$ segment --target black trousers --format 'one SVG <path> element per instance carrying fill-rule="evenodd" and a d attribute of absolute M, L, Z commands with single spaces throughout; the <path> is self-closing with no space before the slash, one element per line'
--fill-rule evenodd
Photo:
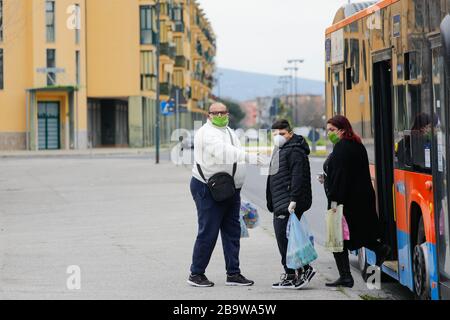
<path fill-rule="evenodd" d="M 288 244 L 288 240 L 286 235 L 287 225 L 288 227 L 289 215 L 284 218 L 278 218 L 274 216 L 273 222 L 276 239 L 279 250 L 281 257 L 281 262 L 284 268 L 286 274 L 290 275 L 294 275 L 296 272 L 296 270 L 288 268 L 286 264 L 286 257 Z M 308 265 L 303 267 L 308 269 Z"/>
<path fill-rule="evenodd" d="M 352 277 L 351 275 L 348 249 L 347 249 L 344 244 L 344 248 L 343 252 L 337 253 L 333 253 L 338 270 L 341 278 L 347 278 Z M 368 244 L 366 244 L 365 248 L 366 248 L 377 253 L 383 244 L 377 241 L 373 241 L 372 243 Z"/>

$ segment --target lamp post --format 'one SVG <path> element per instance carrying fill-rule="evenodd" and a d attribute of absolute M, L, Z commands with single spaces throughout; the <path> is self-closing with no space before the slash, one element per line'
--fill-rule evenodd
<path fill-rule="evenodd" d="M 291 99 L 291 106 L 293 109 L 294 105 L 294 100 L 295 90 L 294 85 L 296 80 L 295 79 L 295 71 L 296 73 L 295 67 L 287 67 L 286 66 L 285 71 L 289 71 L 291 74 L 292 81 L 291 84 L 291 94 L 293 97 Z"/>
<path fill-rule="evenodd" d="M 157 0 L 156 7 L 157 22 L 156 43 L 156 63 L 157 67 L 156 74 L 157 81 L 156 82 L 156 123 L 155 128 L 156 132 L 155 137 L 156 143 L 156 154 L 155 156 L 156 160 L 156 164 L 160 164 L 160 126 L 161 118 L 160 95 L 160 30 L 160 0 Z"/>
<path fill-rule="evenodd" d="M 304 61 L 304 59 L 292 59 L 287 61 L 290 64 L 294 64 L 294 68 L 293 66 L 292 69 L 294 72 L 294 83 L 295 88 L 294 92 L 295 98 L 295 107 L 297 104 L 298 84 L 298 80 L 297 73 L 299 69 L 298 65 L 303 63 Z"/>
<path fill-rule="evenodd" d="M 298 80 L 297 73 L 299 69 L 298 65 L 302 64 L 305 60 L 301 59 L 290 59 L 292 60 L 288 60 L 289 65 L 290 64 L 293 64 L 294 66 L 290 68 L 290 69 L 294 71 L 294 87 L 295 85 L 294 94 L 295 100 L 294 105 L 294 109 L 296 112 L 294 113 L 297 113 L 298 105 L 298 93 L 299 95 L 298 86 Z"/>

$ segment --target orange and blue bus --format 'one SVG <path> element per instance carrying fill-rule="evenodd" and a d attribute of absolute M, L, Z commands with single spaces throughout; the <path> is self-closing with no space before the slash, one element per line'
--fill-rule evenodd
<path fill-rule="evenodd" d="M 350 119 L 354 128 L 361 136 L 368 151 L 373 181 L 377 196 L 377 208 L 383 227 L 383 240 L 393 248 L 392 255 L 381 268 L 384 273 L 397 280 L 422 299 L 450 299 L 450 228 L 449 205 L 450 131 L 450 0 L 384 0 L 345 5 L 337 12 L 334 22 L 326 31 L 325 42 L 326 102 L 328 118 L 340 113 Z M 375 264 L 375 254 L 369 250 L 363 248 L 357 253 L 362 275 L 367 277 L 367 266 Z"/>

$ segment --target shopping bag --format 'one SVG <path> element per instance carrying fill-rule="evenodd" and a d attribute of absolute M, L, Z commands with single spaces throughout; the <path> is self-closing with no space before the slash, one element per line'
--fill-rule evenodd
<path fill-rule="evenodd" d="M 288 268 L 296 270 L 303 267 L 317 259 L 318 256 L 312 241 L 313 237 L 310 231 L 305 215 L 303 215 L 300 221 L 295 214 L 291 214 L 289 218 L 286 234 L 288 239 L 288 245 L 286 259 L 286 263 Z"/>
<path fill-rule="evenodd" d="M 325 247 L 328 251 L 337 253 L 339 252 L 343 252 L 344 248 L 343 223 L 342 225 L 343 217 L 343 205 L 339 205 L 335 210 L 331 209 L 327 211 L 326 218 L 326 236 Z"/>
<path fill-rule="evenodd" d="M 240 215 L 240 219 L 241 234 L 241 238 L 249 238 L 249 234 L 248 229 L 246 225 L 244 220 L 243 215 Z"/>
<path fill-rule="evenodd" d="M 343 234 L 343 240 L 350 240 L 350 232 L 348 224 L 346 219 L 344 215 L 342 217 Z"/>
<path fill-rule="evenodd" d="M 243 203 L 241 204 L 240 213 L 243 217 L 245 223 L 248 229 L 253 229 L 259 225 L 259 215 L 256 208 L 250 203 L 246 202 L 248 203 Z"/>

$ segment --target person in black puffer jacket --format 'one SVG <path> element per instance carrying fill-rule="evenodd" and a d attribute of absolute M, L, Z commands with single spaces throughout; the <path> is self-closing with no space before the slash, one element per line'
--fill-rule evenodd
<path fill-rule="evenodd" d="M 311 152 L 308 144 L 302 136 L 294 134 L 288 121 L 286 120 L 280 120 L 275 122 L 272 126 L 275 147 L 270 166 L 269 175 L 267 181 L 266 193 L 267 207 L 269 211 L 274 213 L 274 218 L 273 222 L 278 246 L 282 259 L 282 264 L 285 270 L 281 282 L 273 284 L 272 288 L 277 289 L 299 289 L 305 286 L 315 274 L 315 270 L 310 266 L 306 266 L 301 270 L 295 270 L 289 269 L 286 265 L 286 255 L 288 243 L 286 235 L 286 231 L 289 218 L 291 212 L 296 214 L 299 219 L 311 207 L 312 199 L 310 166 L 308 156 Z"/>

